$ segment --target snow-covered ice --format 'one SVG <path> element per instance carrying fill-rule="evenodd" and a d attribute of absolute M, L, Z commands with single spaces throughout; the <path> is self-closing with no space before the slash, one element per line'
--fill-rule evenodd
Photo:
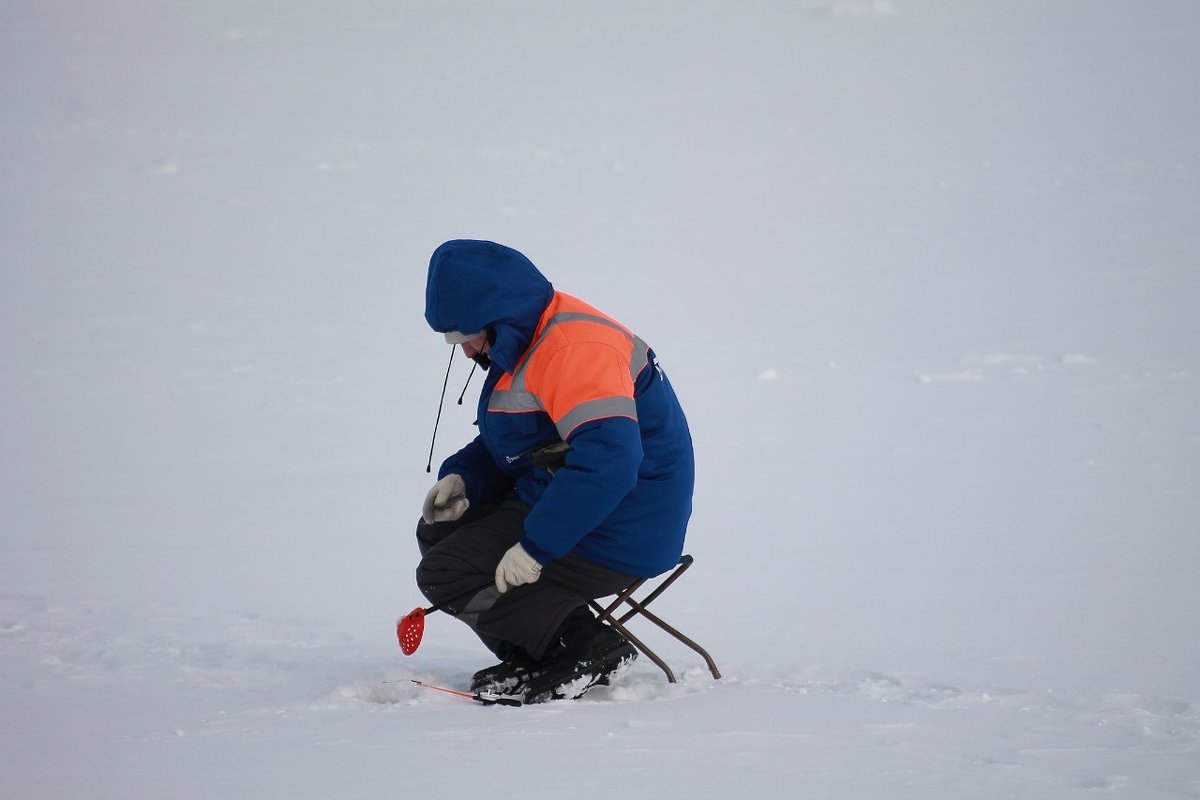
<path fill-rule="evenodd" d="M 773 0 L 766 2 L 204 2 L 9 0 L 0 26 L 0 798 L 114 798 L 668 797 L 985 798 L 1200 798 L 1200 301 L 1200 5 L 1187 1 Z M 697 445 L 699 485 L 688 547 L 697 564 L 656 606 L 713 653 L 725 677 L 715 682 L 691 650 L 646 631 L 682 677 L 673 687 L 643 658 L 618 683 L 577 700 L 518 709 L 480 706 L 410 682 L 462 687 L 487 654 L 454 619 L 431 615 L 420 652 L 405 659 L 394 640 L 394 619 L 417 605 L 412 530 L 429 478 L 423 470 L 447 352 L 422 321 L 424 268 L 435 245 L 454 236 L 492 238 L 524 250 L 555 282 L 627 322 L 657 349 L 688 410 Z M 470 436 L 470 404 L 446 408 L 436 459 Z"/>

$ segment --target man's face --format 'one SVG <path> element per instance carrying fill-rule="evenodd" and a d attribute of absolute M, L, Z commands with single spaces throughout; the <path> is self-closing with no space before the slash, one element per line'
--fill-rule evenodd
<path fill-rule="evenodd" d="M 486 334 L 481 334 L 480 336 L 472 338 L 461 344 L 464 353 L 476 363 L 485 370 L 489 369 L 491 365 L 491 360 L 489 355 L 490 349 L 490 343 Z"/>
<path fill-rule="evenodd" d="M 467 357 L 474 359 L 477 354 L 487 354 L 490 350 L 490 345 L 485 334 L 461 343 L 462 350 Z"/>

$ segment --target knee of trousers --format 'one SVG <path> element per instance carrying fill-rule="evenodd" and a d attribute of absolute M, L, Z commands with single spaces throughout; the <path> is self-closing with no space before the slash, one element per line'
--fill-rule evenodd
<path fill-rule="evenodd" d="M 424 556 L 437 542 L 441 538 L 438 534 L 436 526 L 425 522 L 422 517 L 418 517 L 418 519 L 415 530 L 415 536 L 420 553 Z"/>
<path fill-rule="evenodd" d="M 415 570 L 418 587 L 424 592 L 432 591 L 436 592 L 439 587 L 456 584 L 465 577 L 478 575 L 479 571 L 458 555 L 444 552 L 436 548 L 431 548 L 423 555 Z"/>
<path fill-rule="evenodd" d="M 415 570 L 415 577 L 418 588 L 428 596 L 429 592 L 445 582 L 447 576 L 444 571 L 438 567 L 438 558 L 434 555 L 425 554 L 421 559 Z"/>

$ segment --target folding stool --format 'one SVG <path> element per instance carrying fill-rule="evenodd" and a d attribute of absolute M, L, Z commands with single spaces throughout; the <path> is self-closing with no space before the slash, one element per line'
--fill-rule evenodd
<path fill-rule="evenodd" d="M 674 673 L 662 659 L 629 631 L 625 623 L 635 616 L 642 616 L 702 656 L 714 678 L 721 677 L 715 662 L 705 649 L 657 616 L 645 608 L 665 592 L 693 563 L 693 557 L 685 554 L 680 559 L 677 565 L 658 586 L 643 599 L 636 599 L 632 596 L 648 581 L 656 578 L 642 578 L 633 582 L 604 608 L 596 601 L 589 601 L 599 620 L 610 625 L 619 632 L 663 671 L 670 683 L 677 683 Z M 626 605 L 630 608 L 619 616 L 615 617 L 622 605 Z"/>

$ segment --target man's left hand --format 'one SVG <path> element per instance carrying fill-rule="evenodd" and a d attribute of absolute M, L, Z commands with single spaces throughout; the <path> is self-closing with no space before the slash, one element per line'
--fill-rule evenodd
<path fill-rule="evenodd" d="M 502 558 L 497 567 L 495 574 L 495 581 L 498 591 L 503 594 L 510 588 L 534 582 L 539 579 L 542 567 L 540 563 L 527 553 L 519 542 L 508 550 Z"/>

